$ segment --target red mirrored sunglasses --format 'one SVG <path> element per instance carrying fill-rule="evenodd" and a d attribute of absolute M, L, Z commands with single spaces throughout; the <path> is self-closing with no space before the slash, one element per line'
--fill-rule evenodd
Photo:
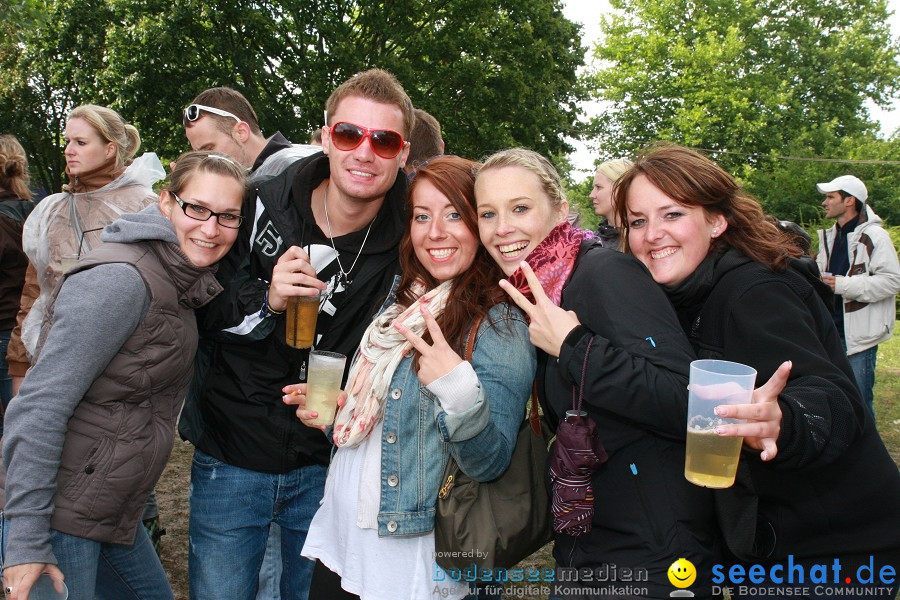
<path fill-rule="evenodd" d="M 395 158 L 401 151 L 405 143 L 401 134 L 395 131 L 380 129 L 371 129 L 346 122 L 338 122 L 333 125 L 330 130 L 331 141 L 338 150 L 349 151 L 358 147 L 364 139 L 368 137 L 373 152 L 378 156 L 385 159 Z"/>

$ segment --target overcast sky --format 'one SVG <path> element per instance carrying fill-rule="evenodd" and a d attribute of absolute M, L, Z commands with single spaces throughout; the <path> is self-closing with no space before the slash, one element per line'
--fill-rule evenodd
<path fill-rule="evenodd" d="M 600 35 L 599 23 L 602 14 L 611 10 L 608 0 L 564 0 L 563 14 L 569 19 L 582 25 L 582 43 L 590 48 Z M 882 132 L 887 135 L 900 126 L 900 101 L 895 100 L 889 110 L 884 110 L 872 103 L 868 104 L 870 112 L 875 119 L 881 123 Z M 593 170 L 594 157 L 584 144 L 570 140 L 576 149 L 575 153 L 571 155 L 575 168 L 587 174 Z M 894 37 L 900 37 L 900 0 L 888 0 L 888 10 L 894 12 L 890 19 L 891 27 Z M 597 113 L 600 109 L 600 104 L 595 103 L 585 103 L 581 106 L 589 116 Z M 586 62 L 590 63 L 591 57 L 587 56 Z"/>

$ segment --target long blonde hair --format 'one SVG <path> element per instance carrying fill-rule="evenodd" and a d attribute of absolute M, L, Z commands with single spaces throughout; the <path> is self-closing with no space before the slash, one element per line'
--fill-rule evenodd
<path fill-rule="evenodd" d="M 632 161 L 625 159 L 614 159 L 603 162 L 597 167 L 596 172 L 603 174 L 608 179 L 614 183 L 633 165 Z"/>
<path fill-rule="evenodd" d="M 558 172 L 553 164 L 543 156 L 532 150 L 520 147 L 515 147 L 500 151 L 488 157 L 479 169 L 475 180 L 488 170 L 514 166 L 522 168 L 536 175 L 542 189 L 547 196 L 553 208 L 557 208 L 567 201 L 565 190 Z"/>

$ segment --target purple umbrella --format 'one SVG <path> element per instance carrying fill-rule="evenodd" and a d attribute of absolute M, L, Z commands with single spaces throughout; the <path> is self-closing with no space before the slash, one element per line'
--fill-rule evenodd
<path fill-rule="evenodd" d="M 580 389 L 576 405 L 576 394 L 573 388 L 573 410 L 567 411 L 565 420 L 559 423 L 556 440 L 552 448 L 549 471 L 551 480 L 553 524 L 554 531 L 573 536 L 591 531 L 594 500 L 591 482 L 592 475 L 607 459 L 607 454 L 597 433 L 594 421 L 581 409 L 586 369 L 593 338 L 590 339 L 585 356 Z"/>

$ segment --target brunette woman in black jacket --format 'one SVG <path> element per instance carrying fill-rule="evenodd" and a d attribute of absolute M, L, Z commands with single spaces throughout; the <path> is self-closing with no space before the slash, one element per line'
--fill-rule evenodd
<path fill-rule="evenodd" d="M 900 475 L 877 433 L 871 412 L 864 406 L 828 309 L 821 298 L 829 296 L 825 285 L 795 259 L 799 253 L 786 234 L 765 219 L 760 205 L 714 162 L 695 151 L 675 146 L 656 146 L 643 153 L 617 184 L 616 201 L 626 233 L 628 251 L 644 263 L 675 305 L 678 316 L 699 357 L 741 362 L 757 369 L 758 376 L 752 404 L 718 408 L 720 416 L 746 419 L 745 424 L 720 426 L 721 436 L 744 436 L 744 450 L 734 487 L 714 492 L 721 529 L 734 563 L 762 564 L 768 574 L 773 565 L 801 564 L 808 579 L 814 565 L 827 565 L 827 585 L 808 585 L 810 597 L 828 597 L 839 584 L 853 589 L 842 593 L 857 597 L 867 594 L 860 589 L 885 586 L 879 574 L 885 564 L 897 569 L 900 543 Z M 796 574 L 792 583 L 767 577 L 758 586 L 772 592 L 774 587 L 797 587 Z M 871 564 L 875 581 L 864 585 L 869 569 L 858 572 L 859 566 Z M 751 597 L 767 597 L 759 589 L 746 592 Z M 840 573 L 834 571 L 835 559 L 839 559 Z M 742 597 L 739 585 L 732 597 Z"/>

